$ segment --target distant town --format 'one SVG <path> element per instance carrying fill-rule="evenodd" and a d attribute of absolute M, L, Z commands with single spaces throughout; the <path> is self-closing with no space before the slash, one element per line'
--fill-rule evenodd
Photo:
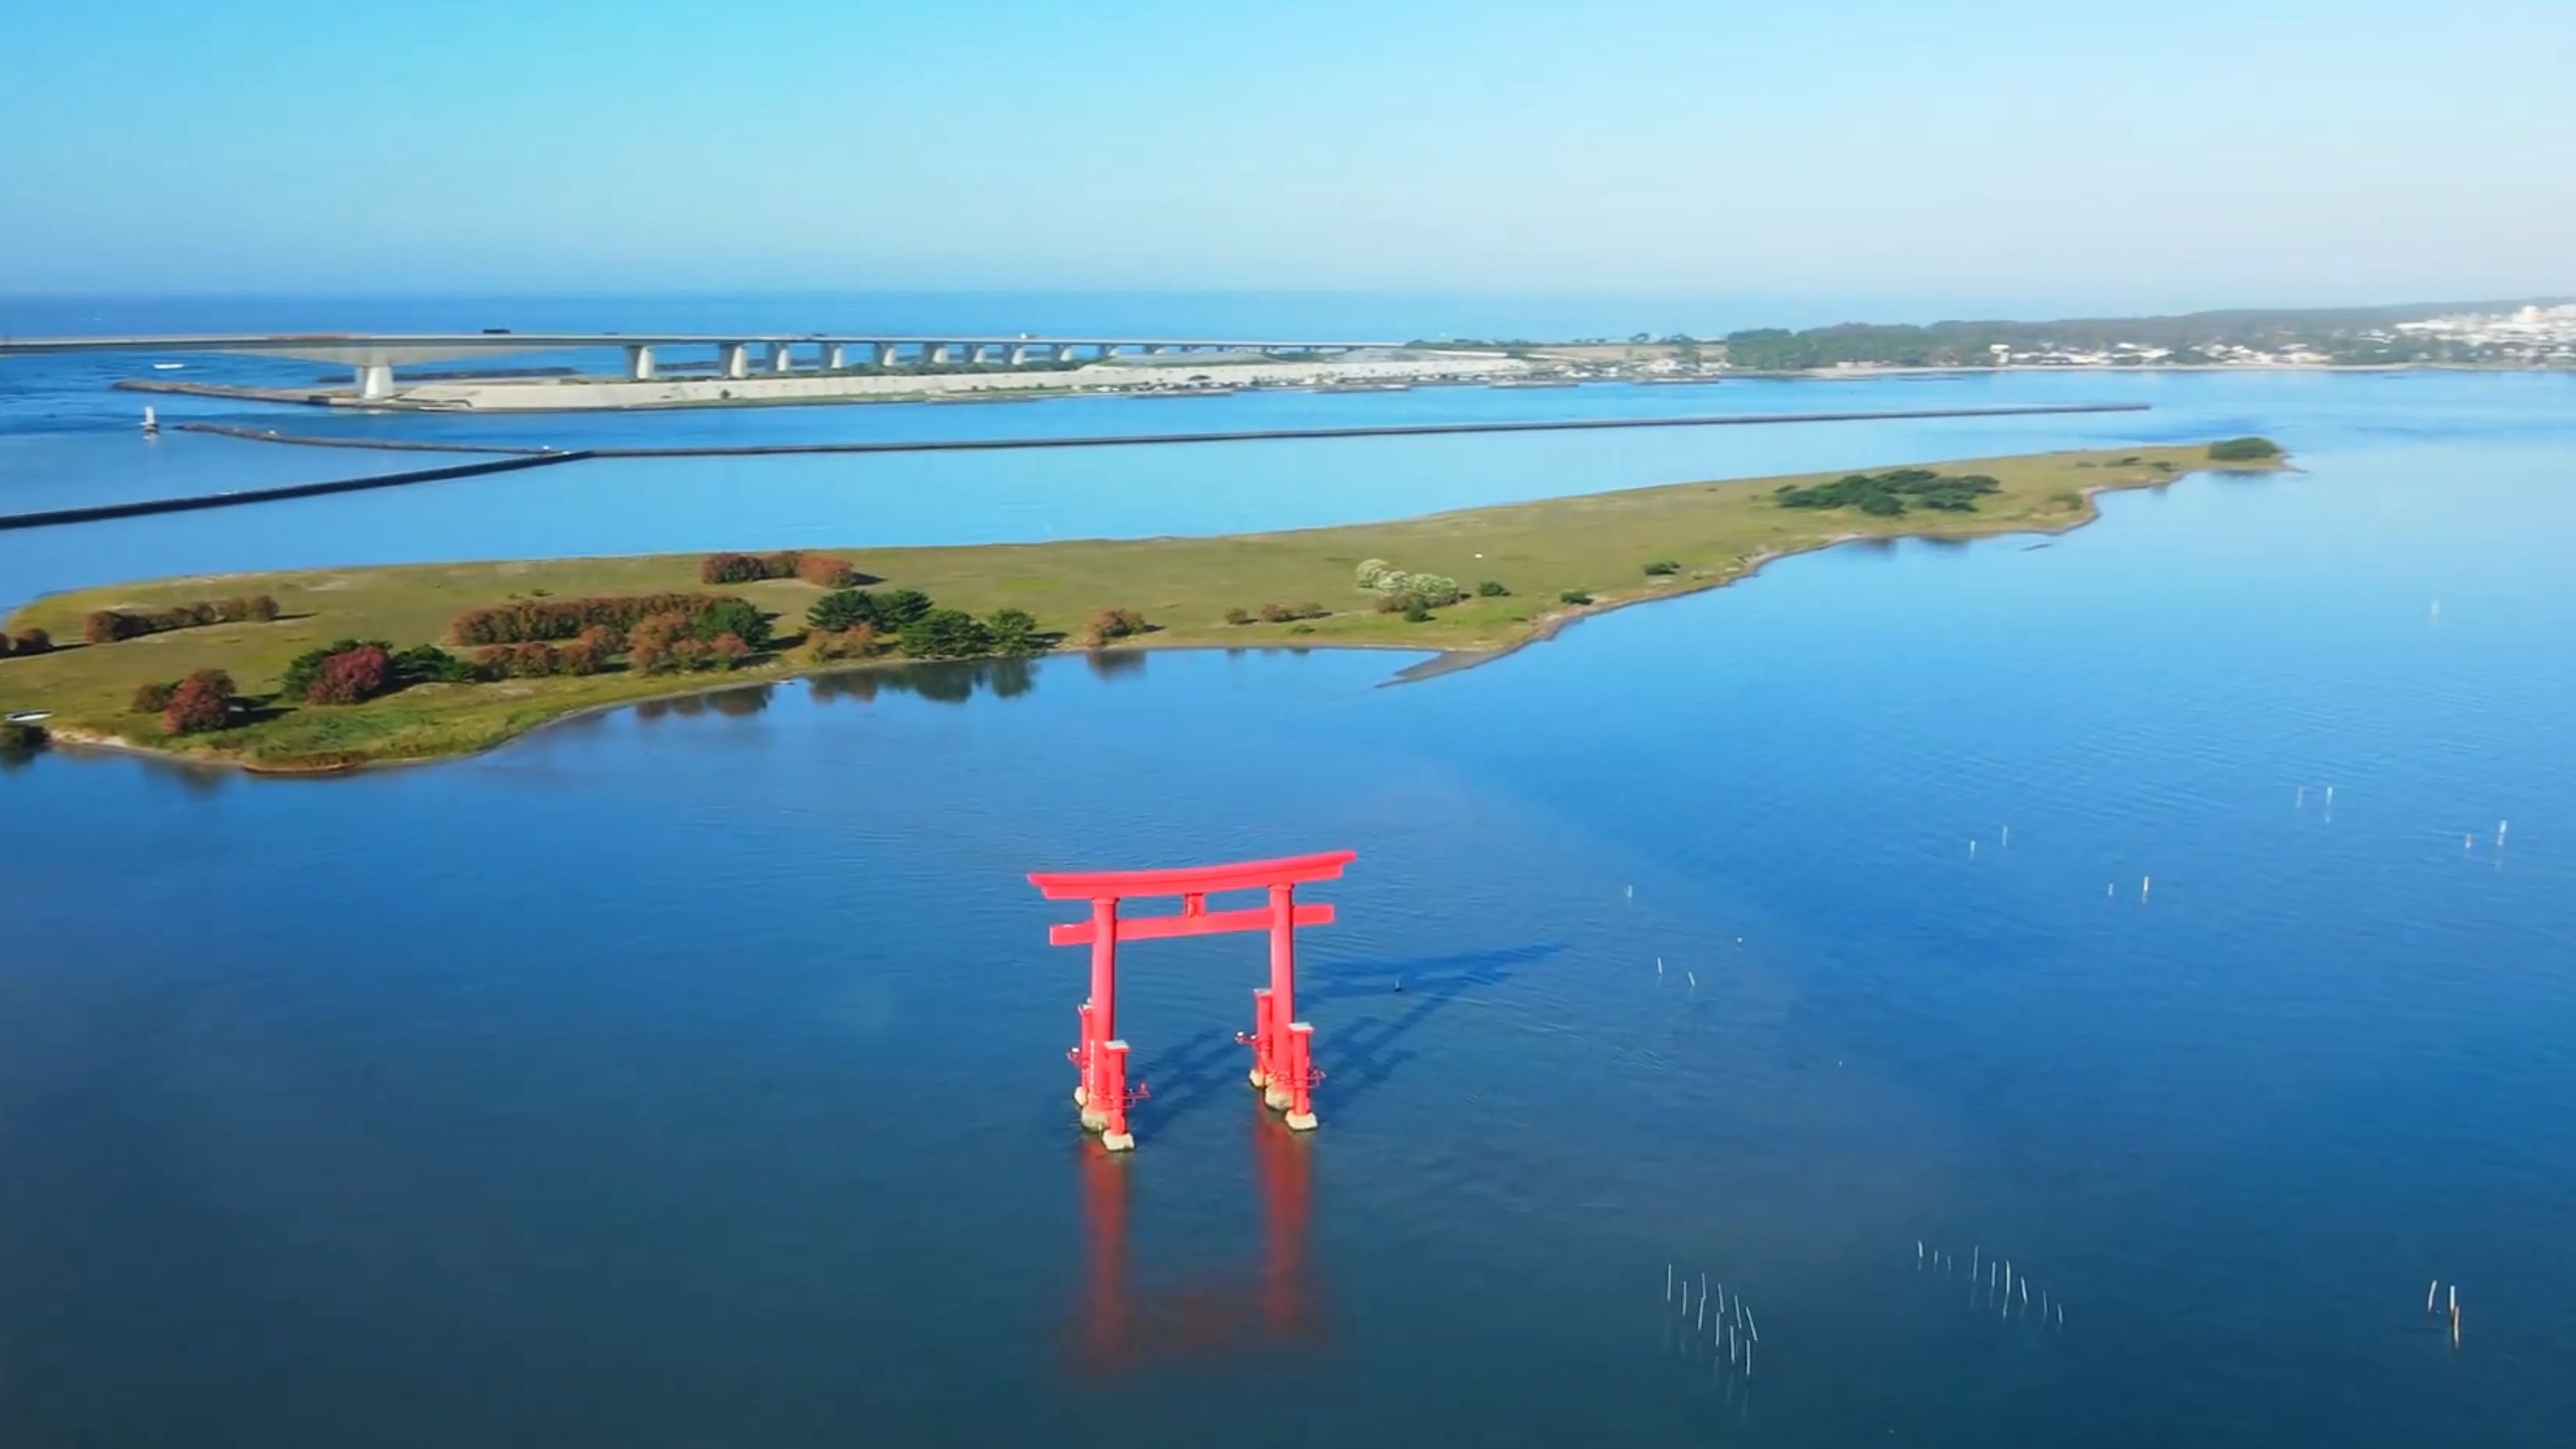
<path fill-rule="evenodd" d="M 2576 368 L 2576 301 L 2539 299 L 2513 302 L 2426 304 L 2377 308 L 2219 311 L 2157 317 L 2047 321 L 1945 321 L 1926 325 L 1844 324 L 1801 330 L 1749 329 L 1707 339 L 1678 334 L 1556 343 L 1424 338 L 1423 348 L 1488 349 L 1528 362 L 1543 372 L 1575 377 L 1843 372 L 1913 369 L 2167 367 L 2220 368 L 2385 367 Z"/>

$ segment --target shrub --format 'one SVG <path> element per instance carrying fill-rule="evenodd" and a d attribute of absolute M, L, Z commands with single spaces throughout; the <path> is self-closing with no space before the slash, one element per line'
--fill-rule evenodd
<path fill-rule="evenodd" d="M 103 644 L 152 633 L 244 620 L 268 622 L 280 616 L 278 607 L 272 597 L 264 595 L 212 601 L 185 602 L 150 612 L 99 610 L 85 616 L 83 636 L 86 643 Z"/>
<path fill-rule="evenodd" d="M 770 577 L 762 559 L 752 555 L 737 553 L 716 553 L 703 558 L 700 570 L 701 582 L 709 584 L 722 584 L 761 580 Z"/>
<path fill-rule="evenodd" d="M 1782 485 L 1773 492 L 1778 507 L 1832 509 L 1854 506 L 1873 516 L 1889 517 L 1902 515 L 1910 502 L 1949 512 L 1975 511 L 1977 497 L 1998 491 L 2001 485 L 1991 476 L 1976 474 L 1947 477 L 1927 468 L 1900 468 L 1877 474 L 1853 473 L 1831 483 L 1808 485 Z"/>
<path fill-rule="evenodd" d="M 28 628 L 20 632 L 12 642 L 12 652 L 22 655 L 34 655 L 48 653 L 54 648 L 48 631 L 40 628 Z"/>
<path fill-rule="evenodd" d="M 1419 596 L 1406 592 L 1382 594 L 1375 603 L 1375 611 L 1384 614 L 1401 613 L 1423 603 Z"/>
<path fill-rule="evenodd" d="M 1044 644 L 1033 616 L 1017 608 L 1005 608 L 995 612 L 985 621 L 992 652 L 1010 656 L 1023 656 L 1042 652 Z"/>
<path fill-rule="evenodd" d="M 1230 625 L 1247 625 L 1254 622 L 1255 616 L 1253 612 L 1237 605 L 1226 610 L 1223 620 Z"/>
<path fill-rule="evenodd" d="M 706 653 L 711 666 L 729 670 L 736 669 L 753 655 L 753 648 L 743 638 L 731 633 L 721 633 L 705 643 Z"/>
<path fill-rule="evenodd" d="M 1316 632 L 1312 625 L 1301 623 L 1290 626 L 1287 632 L 1292 635 L 1310 635 Z"/>
<path fill-rule="evenodd" d="M 1657 560 L 1643 565 L 1642 571 L 1646 576 L 1653 577 L 1671 576 L 1679 573 L 1681 566 L 1676 560 Z"/>
<path fill-rule="evenodd" d="M 290 661 L 282 674 L 279 692 L 281 697 L 293 700 L 303 700 L 324 663 L 334 656 L 369 646 L 388 651 L 390 659 L 390 647 L 384 640 L 366 641 L 345 638 L 305 652 Z"/>
<path fill-rule="evenodd" d="M 731 635 L 748 650 L 765 645 L 770 637 L 770 627 L 767 617 L 754 606 L 741 600 L 728 600 L 707 607 L 697 612 L 692 621 L 692 631 L 700 640 L 710 642 L 721 636 Z"/>
<path fill-rule="evenodd" d="M 813 658 L 829 661 L 872 657 L 883 649 L 876 628 L 862 621 L 843 630 L 813 630 L 808 634 L 807 647 Z"/>
<path fill-rule="evenodd" d="M 557 672 L 558 656 L 555 647 L 543 642 L 531 641 L 511 647 L 507 670 L 513 677 L 532 678 L 548 677 Z"/>
<path fill-rule="evenodd" d="M 2207 449 L 2207 455 L 2211 460 L 2226 461 L 2243 461 L 2266 460 L 2280 456 L 2283 451 L 2280 446 L 2267 438 L 2256 436 L 2247 436 L 2211 443 Z"/>
<path fill-rule="evenodd" d="M 1508 597 L 1511 591 L 1501 582 L 1493 580 L 1483 580 L 1476 586 L 1476 594 L 1481 597 Z"/>
<path fill-rule="evenodd" d="M 40 748 L 46 741 L 46 732 L 39 724 L 25 722 L 0 720 L 0 755 L 24 754 Z"/>
<path fill-rule="evenodd" d="M 4 632 L 0 632 L 0 658 L 5 658 L 12 653 L 12 643 L 10 637 Z"/>
<path fill-rule="evenodd" d="M 392 657 L 398 685 L 443 682 L 465 682 L 479 677 L 472 666 L 434 645 L 424 644 L 395 653 Z"/>
<path fill-rule="evenodd" d="M 1297 604 L 1264 603 L 1260 608 L 1259 617 L 1262 621 L 1275 623 L 1322 617 L 1329 612 L 1320 603 L 1306 602 Z"/>
<path fill-rule="evenodd" d="M 1427 607 L 1438 607 L 1456 603 L 1465 597 L 1465 592 L 1455 580 L 1447 576 L 1433 574 L 1415 573 L 1407 576 L 1407 591 L 1421 598 Z"/>
<path fill-rule="evenodd" d="M 917 658 L 945 658 L 973 656 L 991 652 L 994 637 L 988 627 L 963 610 L 935 609 L 902 627 L 897 643 L 904 654 Z"/>
<path fill-rule="evenodd" d="M 219 668 L 209 668 L 192 672 L 181 681 L 182 685 L 192 683 L 204 686 L 223 696 L 230 697 L 238 693 L 234 679 L 228 672 Z"/>
<path fill-rule="evenodd" d="M 395 686 L 395 676 L 389 652 L 381 644 L 366 644 L 330 655 L 321 661 L 302 697 L 308 703 L 318 705 L 351 705 L 381 695 Z"/>
<path fill-rule="evenodd" d="M 1147 632 L 1150 626 L 1141 612 L 1125 607 L 1107 607 L 1094 612 L 1089 624 L 1088 635 L 1096 644 Z"/>
<path fill-rule="evenodd" d="M 586 676 L 598 673 L 607 661 L 606 652 L 598 648 L 585 637 L 560 647 L 555 651 L 554 673 L 571 676 Z"/>
<path fill-rule="evenodd" d="M 1387 586 L 1381 581 L 1388 575 L 1401 575 L 1387 560 L 1373 558 L 1362 561 L 1355 570 L 1355 585 L 1362 590 L 1377 590 Z"/>
<path fill-rule="evenodd" d="M 162 719 L 165 734 L 181 735 L 221 730 L 230 723 L 231 709 L 229 699 L 205 681 L 193 678 L 181 683 L 172 693 L 164 709 Z"/>
<path fill-rule="evenodd" d="M 1594 602 L 1593 597 L 1586 591 L 1575 589 L 1561 592 L 1559 596 L 1560 602 L 1571 605 L 1588 605 Z"/>
<path fill-rule="evenodd" d="M 169 706 L 174 690 L 174 685 L 160 682 L 149 682 L 137 687 L 130 702 L 130 711 L 139 714 L 160 714 Z"/>
<path fill-rule="evenodd" d="M 1419 623 L 1429 621 L 1433 616 L 1430 610 L 1417 598 L 1405 609 L 1404 616 L 1408 622 Z"/>
<path fill-rule="evenodd" d="M 683 661 L 678 657 L 677 648 L 683 642 L 694 644 L 694 637 L 690 632 L 689 614 L 674 610 L 649 616 L 637 621 L 629 631 L 628 648 L 630 664 L 640 672 L 659 673 L 680 667 Z"/>
<path fill-rule="evenodd" d="M 594 651 L 604 658 L 624 652 L 627 642 L 625 630 L 611 624 L 595 624 L 584 629 L 577 637 L 577 642 Z"/>
<path fill-rule="evenodd" d="M 664 593 L 647 595 L 518 600 L 500 607 L 464 611 L 451 622 L 449 633 L 453 642 L 464 645 L 512 644 L 532 640 L 561 640 L 575 638 L 586 628 L 602 625 L 631 630 L 644 617 L 675 612 L 690 616 L 718 604 L 743 602 L 737 596 L 682 593 Z"/>
<path fill-rule="evenodd" d="M 845 589 L 857 583 L 860 577 L 857 570 L 845 561 L 823 555 L 807 554 L 800 557 L 794 571 L 795 576 L 805 582 L 829 589 Z"/>

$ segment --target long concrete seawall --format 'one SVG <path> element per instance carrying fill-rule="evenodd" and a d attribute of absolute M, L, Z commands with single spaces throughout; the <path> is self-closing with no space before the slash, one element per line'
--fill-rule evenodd
<path fill-rule="evenodd" d="M 0 516 L 0 531 L 247 504 L 447 480 L 597 458 L 636 459 L 960 452 L 1410 436 L 1771 425 L 1805 423 L 2143 412 L 2151 406 L 2143 403 L 2094 403 L 1868 411 L 1392 424 L 1084 436 L 651 447 L 610 447 L 568 450 L 394 441 L 394 449 L 495 454 L 491 461 L 346 480 Z M 382 445 L 213 424 L 181 424 L 189 430 L 266 443 L 330 447 L 377 447 Z"/>
<path fill-rule="evenodd" d="M 0 531 L 23 529 L 227 507 L 353 492 L 493 474 L 577 461 L 593 456 L 585 452 L 562 452 L 455 465 L 441 468 L 245 490 L 0 515 Z"/>

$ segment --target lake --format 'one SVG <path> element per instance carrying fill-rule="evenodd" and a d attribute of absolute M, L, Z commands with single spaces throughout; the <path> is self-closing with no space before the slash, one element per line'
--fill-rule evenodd
<path fill-rule="evenodd" d="M 2576 775 L 2572 777 L 2576 380 L 2559 376 L 2084 375 L 761 412 L 467 423 L 543 439 L 878 436 L 1244 426 L 1243 419 L 1735 411 L 2142 399 L 2144 414 L 855 459 L 598 464 L 371 495 L 0 536 L 0 594 L 192 570 L 564 552 L 946 541 L 1299 526 L 1653 481 L 2262 432 L 2293 447 L 2303 471 L 2119 495 L 2074 535 L 1833 550 L 1775 564 L 1741 586 L 1603 617 L 1481 669 L 1385 689 L 1405 655 L 1195 652 L 792 682 L 574 721 L 478 759 L 331 781 L 265 781 L 57 751 L 0 772 L 0 1426 L 11 1444 L 1425 1444 L 2562 1444 L 2576 1421 Z M 1322 1129 L 1285 1135 L 1241 1081 L 1261 945 L 1245 936 L 1131 946 L 1120 1023 L 1148 1085 L 1132 1156 L 1098 1154 L 1067 1102 L 1082 953 L 1051 948 L 1027 870 L 1167 864 L 1343 847 L 1360 855 L 1303 951 Z M 371 471 L 384 456 L 131 433 L 84 381 L 0 433 L 0 508 Z M 1761 1335 L 1751 1378 L 1667 1299 L 1667 1272 L 1739 1293 Z M 2430 1279 L 2460 1286 L 2462 1345 L 2422 1312 Z M 410 437 L 465 419 L 329 419 Z"/>

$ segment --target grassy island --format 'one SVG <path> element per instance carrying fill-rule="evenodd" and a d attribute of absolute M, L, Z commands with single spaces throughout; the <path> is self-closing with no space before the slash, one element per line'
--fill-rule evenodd
<path fill-rule="evenodd" d="M 1490 655 L 1543 637 L 1584 614 L 1731 583 L 1770 559 L 1852 538 L 2059 531 L 2091 520 L 2096 490 L 2162 485 L 2192 470 L 2281 467 L 2278 448 L 2245 441 L 1981 459 L 1880 471 L 1655 486 L 1342 527 L 1217 537 L 1059 541 L 1037 544 L 561 559 L 333 569 L 172 579 L 78 590 L 27 603 L 0 634 L 0 713 L 50 711 L 43 725 L 61 742 L 133 748 L 266 770 L 316 770 L 471 753 L 572 713 L 678 692 L 926 657 L 1152 647 L 1379 647 Z"/>

